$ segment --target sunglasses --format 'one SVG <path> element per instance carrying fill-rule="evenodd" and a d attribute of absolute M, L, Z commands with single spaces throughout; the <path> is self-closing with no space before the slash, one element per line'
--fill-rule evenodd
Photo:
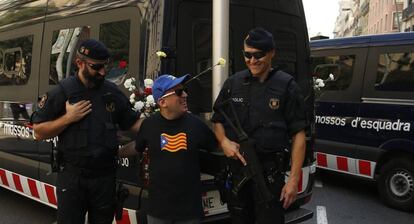
<path fill-rule="evenodd" d="M 108 65 L 108 63 L 107 62 L 103 63 L 93 64 L 94 63 L 89 63 L 85 61 L 86 64 L 92 69 L 96 71 L 100 71 L 103 68 L 107 69 Z"/>
<path fill-rule="evenodd" d="M 164 98 L 174 94 L 178 96 L 179 97 L 181 97 L 185 91 L 186 93 L 187 91 L 187 89 L 185 88 L 178 88 L 180 89 L 175 89 L 174 92 L 170 92 L 160 97 L 163 98 Z"/>
<path fill-rule="evenodd" d="M 268 52 L 261 51 L 255 52 L 251 53 L 253 52 L 247 52 L 243 50 L 242 51 L 245 58 L 250 59 L 253 57 L 256 59 L 260 59 L 264 57 Z"/>

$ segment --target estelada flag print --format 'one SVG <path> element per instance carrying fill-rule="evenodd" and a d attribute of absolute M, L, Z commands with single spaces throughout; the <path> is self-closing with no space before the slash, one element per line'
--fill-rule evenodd
<path fill-rule="evenodd" d="M 180 150 L 187 150 L 187 138 L 186 133 L 179 133 L 175 135 L 170 135 L 163 133 L 161 135 L 161 150 L 166 150 L 170 152 L 176 152 Z"/>

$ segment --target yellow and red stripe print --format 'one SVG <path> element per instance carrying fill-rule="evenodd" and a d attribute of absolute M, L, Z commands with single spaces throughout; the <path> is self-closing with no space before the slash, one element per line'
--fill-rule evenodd
<path fill-rule="evenodd" d="M 166 150 L 170 152 L 176 152 L 180 150 L 187 150 L 187 138 L 186 133 L 179 133 L 175 135 L 170 135 L 163 133 L 161 135 L 161 150 Z"/>

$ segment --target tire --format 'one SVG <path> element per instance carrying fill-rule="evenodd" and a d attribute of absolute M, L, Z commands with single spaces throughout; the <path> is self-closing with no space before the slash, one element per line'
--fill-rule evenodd
<path fill-rule="evenodd" d="M 392 160 L 388 162 L 382 167 L 380 172 L 380 176 L 378 180 L 378 189 L 382 200 L 390 207 L 405 211 L 414 211 L 414 160 L 407 158 L 398 158 Z"/>

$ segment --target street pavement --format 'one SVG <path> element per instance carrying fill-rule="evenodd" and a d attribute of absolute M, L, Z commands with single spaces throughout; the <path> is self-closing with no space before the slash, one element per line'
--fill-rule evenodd
<path fill-rule="evenodd" d="M 317 175 L 317 180 L 315 184 L 312 200 L 304 207 L 315 212 L 313 218 L 302 224 L 410 224 L 414 223 L 414 213 L 408 213 L 389 208 L 382 204 L 378 195 L 375 183 L 367 180 L 348 176 L 343 174 L 318 170 Z M 55 221 L 56 211 L 49 207 L 4 189 L 0 187 L 0 224 L 50 224 Z M 226 222 L 216 222 L 221 224 Z"/>

